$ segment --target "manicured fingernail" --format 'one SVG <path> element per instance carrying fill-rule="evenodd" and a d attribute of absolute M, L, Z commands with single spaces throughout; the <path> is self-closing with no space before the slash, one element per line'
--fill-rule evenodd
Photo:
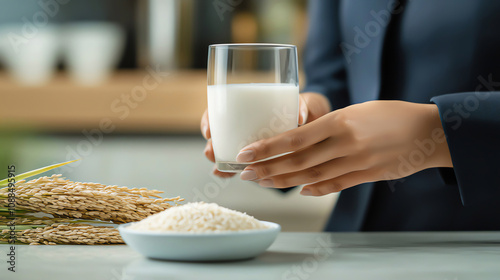
<path fill-rule="evenodd" d="M 260 186 L 267 187 L 274 187 L 274 184 L 272 180 L 270 179 L 263 179 L 265 180 L 261 180 L 259 183 Z"/>
<path fill-rule="evenodd" d="M 303 190 L 299 193 L 302 195 L 307 196 L 312 196 L 312 193 L 310 189 L 302 189 Z"/>
<path fill-rule="evenodd" d="M 307 111 L 304 106 L 301 110 L 300 115 L 301 113 L 302 120 L 301 125 L 305 124 L 307 120 Z"/>
<path fill-rule="evenodd" d="M 238 162 L 251 162 L 255 157 L 255 152 L 252 150 L 246 150 L 241 152 L 237 155 L 236 160 Z"/>
<path fill-rule="evenodd" d="M 254 170 L 245 170 L 240 174 L 240 178 L 243 180 L 254 180 L 258 179 L 258 177 Z"/>
<path fill-rule="evenodd" d="M 204 125 L 202 129 L 202 133 L 205 139 L 206 138 L 207 140 L 207 134 L 208 126 L 206 125 Z"/>

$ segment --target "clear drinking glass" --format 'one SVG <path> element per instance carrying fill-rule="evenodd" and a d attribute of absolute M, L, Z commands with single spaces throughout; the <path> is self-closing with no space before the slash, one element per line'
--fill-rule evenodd
<path fill-rule="evenodd" d="M 296 47 L 292 45 L 270 44 L 218 44 L 209 46 L 208 63 L 208 87 L 207 91 L 209 122 L 217 169 L 226 172 L 237 172 L 243 170 L 249 163 L 237 163 L 235 159 L 240 150 L 247 145 L 261 139 L 267 138 L 297 127 L 298 123 L 299 89 L 298 77 L 297 54 Z"/>

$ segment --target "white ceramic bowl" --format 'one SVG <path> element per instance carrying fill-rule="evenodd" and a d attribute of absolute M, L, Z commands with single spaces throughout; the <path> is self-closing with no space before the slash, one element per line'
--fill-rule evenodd
<path fill-rule="evenodd" d="M 128 224 L 123 224 L 118 227 L 120 233 L 125 243 L 138 252 L 150 258 L 158 259 L 184 261 L 220 261 L 239 260 L 252 258 L 264 252 L 273 243 L 281 229 L 280 225 L 272 222 L 263 222 L 271 228 L 259 230 L 251 230 L 231 232 L 211 233 L 158 233 L 144 232 L 133 230 L 127 228 Z"/>

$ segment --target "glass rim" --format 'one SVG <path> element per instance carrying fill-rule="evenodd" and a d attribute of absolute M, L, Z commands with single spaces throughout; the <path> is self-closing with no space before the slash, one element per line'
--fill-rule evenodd
<path fill-rule="evenodd" d="M 267 48 L 273 48 L 292 49 L 296 49 L 296 46 L 291 44 L 285 44 L 265 43 L 228 43 L 224 44 L 213 44 L 209 45 L 209 48 L 233 48 L 246 47 Z"/>

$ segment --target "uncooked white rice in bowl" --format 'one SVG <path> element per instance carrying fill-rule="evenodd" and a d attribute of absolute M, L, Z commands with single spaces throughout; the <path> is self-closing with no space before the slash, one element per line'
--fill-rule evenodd
<path fill-rule="evenodd" d="M 128 229 L 147 232 L 176 232 L 205 233 L 216 232 L 239 231 L 250 230 L 267 229 L 270 227 L 251 216 L 241 212 L 222 207 L 214 203 L 195 202 L 179 206 L 173 207 L 161 212 L 148 217 L 139 222 L 133 223 L 127 227 Z"/>

